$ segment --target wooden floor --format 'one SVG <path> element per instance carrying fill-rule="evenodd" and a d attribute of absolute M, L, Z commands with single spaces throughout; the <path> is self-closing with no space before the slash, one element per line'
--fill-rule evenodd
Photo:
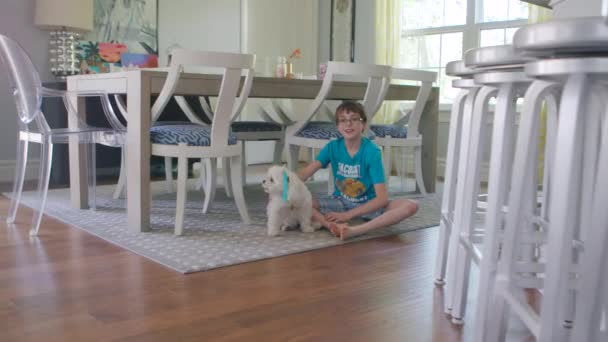
<path fill-rule="evenodd" d="M 133 253 L 48 217 L 44 218 L 40 237 L 28 237 L 30 210 L 22 207 L 16 226 L 5 226 L 8 199 L 0 198 L 0 341 L 105 341 L 114 340 L 137 341 L 219 341 L 229 340 L 262 341 L 456 341 L 470 340 L 472 324 L 461 327 L 453 326 L 442 312 L 442 291 L 432 285 L 437 227 L 404 234 L 186 275 L 180 274 Z"/>

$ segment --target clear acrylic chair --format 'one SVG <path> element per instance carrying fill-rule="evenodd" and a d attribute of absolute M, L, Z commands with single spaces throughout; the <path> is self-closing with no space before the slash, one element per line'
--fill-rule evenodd
<path fill-rule="evenodd" d="M 39 230 L 43 212 L 47 197 L 54 144 L 66 144 L 74 139 L 83 144 L 89 144 L 91 148 L 88 156 L 89 174 L 89 184 L 91 197 L 90 206 L 95 208 L 95 143 L 99 142 L 111 146 L 121 146 L 124 142 L 124 131 L 120 131 L 113 128 L 101 128 L 88 126 L 84 121 L 78 119 L 73 105 L 68 96 L 100 97 L 106 118 L 114 128 L 117 121 L 112 111 L 107 94 L 90 92 L 84 93 L 74 93 L 49 89 L 43 87 L 38 73 L 24 49 L 16 42 L 4 35 L 0 35 L 0 61 L 7 73 L 10 86 L 12 90 L 18 117 L 18 132 L 17 159 L 13 189 L 7 219 L 7 223 L 14 223 L 22 193 L 29 147 L 29 143 L 37 143 L 41 146 L 37 201 L 34 207 L 35 213 L 32 219 L 30 234 L 37 235 Z M 68 116 L 68 120 L 77 123 L 76 128 L 62 128 L 52 129 L 48 124 L 41 109 L 42 99 L 46 97 L 61 97 L 66 105 Z"/>

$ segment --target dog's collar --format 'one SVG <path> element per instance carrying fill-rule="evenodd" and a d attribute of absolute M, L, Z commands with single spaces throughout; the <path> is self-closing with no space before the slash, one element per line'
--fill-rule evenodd
<path fill-rule="evenodd" d="M 282 199 L 285 203 L 286 202 L 288 201 L 289 183 L 289 178 L 286 170 L 284 170 L 283 173 L 283 180 Z"/>

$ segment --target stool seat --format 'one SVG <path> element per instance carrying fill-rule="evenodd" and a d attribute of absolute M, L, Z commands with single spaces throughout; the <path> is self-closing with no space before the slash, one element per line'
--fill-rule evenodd
<path fill-rule="evenodd" d="M 465 52 L 464 62 L 467 67 L 476 69 L 479 68 L 491 68 L 496 69 L 497 67 L 510 68 L 518 68 L 531 59 L 529 58 L 523 57 L 514 50 L 512 45 L 502 45 L 498 46 L 491 46 L 471 49 Z"/>
<path fill-rule="evenodd" d="M 471 77 L 475 74 L 475 70 L 474 70 L 470 68 L 466 67 L 464 61 L 460 60 L 456 61 L 447 62 L 445 70 L 447 76 L 461 77 L 466 78 Z"/>
<path fill-rule="evenodd" d="M 587 74 L 604 75 L 607 73 L 608 67 L 608 55 L 605 57 L 579 57 L 548 59 L 542 59 L 526 64 L 525 69 L 526 74 L 532 77 L 546 77 L 553 76 L 556 78 L 564 77 L 572 74 L 583 73 Z"/>
<path fill-rule="evenodd" d="M 542 58 L 577 56 L 595 54 L 608 54 L 608 27 L 601 16 L 584 18 L 554 20 L 543 23 L 525 26 L 516 31 L 513 40 L 513 45 L 516 51 L 523 56 Z"/>

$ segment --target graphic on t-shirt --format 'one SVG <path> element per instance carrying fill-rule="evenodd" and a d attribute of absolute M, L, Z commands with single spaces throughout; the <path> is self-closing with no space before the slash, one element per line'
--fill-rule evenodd
<path fill-rule="evenodd" d="M 350 178 L 346 178 L 343 180 L 339 180 L 341 179 L 336 180 L 336 185 L 340 192 L 341 192 L 347 196 L 354 198 L 358 197 L 366 192 L 365 185 L 361 182 L 355 179 Z"/>

